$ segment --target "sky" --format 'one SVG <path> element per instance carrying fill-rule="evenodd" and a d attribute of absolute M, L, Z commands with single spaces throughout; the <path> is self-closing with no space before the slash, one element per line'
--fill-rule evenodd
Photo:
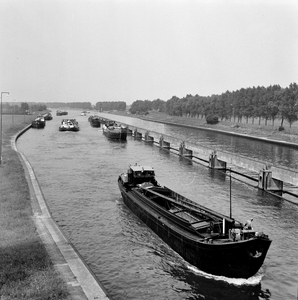
<path fill-rule="evenodd" d="M 256 86 L 267 86 L 275 84 L 286 87 L 293 82 L 298 83 L 298 0 L 292 0 L 207 0 L 0 0 L 0 90 L 11 92 L 9 97 L 19 102 L 90 102 L 94 104 L 99 101 L 125 101 L 128 105 L 137 100 L 150 100 L 161 99 L 166 101 L 175 96 L 182 98 L 188 94 L 206 96 Z M 3 95 L 3 102 L 8 101 L 7 95 Z"/>

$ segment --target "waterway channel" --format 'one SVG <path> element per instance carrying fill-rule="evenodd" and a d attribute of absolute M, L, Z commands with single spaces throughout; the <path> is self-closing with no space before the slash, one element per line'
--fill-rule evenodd
<path fill-rule="evenodd" d="M 237 280 L 214 277 L 194 269 L 164 243 L 130 212 L 123 203 L 117 184 L 117 178 L 120 173 L 126 170 L 129 164 L 137 163 L 154 167 L 159 182 L 198 202 L 222 213 L 229 215 L 229 198 L 230 184 L 228 176 L 199 165 L 182 160 L 178 156 L 130 137 L 124 142 L 108 140 L 103 134 L 101 129 L 91 127 L 88 121 L 88 116 L 80 116 L 80 111 L 69 111 L 67 118 L 77 118 L 81 128 L 80 132 L 59 132 L 58 127 L 63 116 L 48 121 L 44 129 L 31 129 L 21 136 L 17 144 L 19 151 L 23 152 L 33 167 L 46 200 L 55 220 L 105 287 L 113 300 L 135 299 L 238 299 L 296 299 L 298 270 L 297 260 L 298 238 L 298 207 L 286 201 L 274 197 L 238 181 L 232 181 L 233 216 L 243 222 L 250 217 L 254 217 L 254 228 L 269 235 L 273 242 L 263 266 L 257 275 L 247 280 Z M 115 116 L 119 121 L 150 130 L 167 134 L 195 143 L 199 141 L 205 146 L 218 147 L 222 150 L 267 160 L 275 164 L 293 167 L 297 160 L 297 154 L 294 149 L 215 133 L 166 125 L 125 117 Z"/>

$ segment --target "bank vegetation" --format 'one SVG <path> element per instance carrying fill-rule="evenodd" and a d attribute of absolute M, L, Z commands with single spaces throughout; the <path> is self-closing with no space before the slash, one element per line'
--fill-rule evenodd
<path fill-rule="evenodd" d="M 241 123 L 248 123 L 249 119 L 253 123 L 259 123 L 263 120 L 265 125 L 269 124 L 269 119 L 272 126 L 276 119 L 280 120 L 280 130 L 283 130 L 284 121 L 287 121 L 290 127 L 298 120 L 298 85 L 292 82 L 288 87 L 284 88 L 279 85 L 271 85 L 267 87 L 260 86 L 249 88 L 242 88 L 233 92 L 227 91 L 220 95 L 202 96 L 189 94 L 181 98 L 174 96 L 170 99 L 165 101 L 158 99 L 152 101 L 146 100 L 138 100 L 132 103 L 129 111 L 133 114 L 140 114 L 147 115 L 153 110 L 166 113 L 172 116 L 176 116 L 194 118 L 202 118 L 206 119 L 211 116 L 217 117 L 219 121 L 226 120 L 232 120 Z"/>

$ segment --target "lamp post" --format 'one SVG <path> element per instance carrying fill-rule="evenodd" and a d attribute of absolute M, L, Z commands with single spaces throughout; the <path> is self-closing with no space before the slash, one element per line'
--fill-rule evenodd
<path fill-rule="evenodd" d="M 1 92 L 1 99 L 0 112 L 1 120 L 0 125 L 1 123 L 0 138 L 0 166 L 2 163 L 2 138 L 3 128 L 2 113 L 2 95 L 4 94 L 8 94 L 9 96 L 9 92 Z"/>

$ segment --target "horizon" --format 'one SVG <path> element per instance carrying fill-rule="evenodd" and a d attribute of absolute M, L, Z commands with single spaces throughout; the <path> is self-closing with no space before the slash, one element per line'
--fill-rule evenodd
<path fill-rule="evenodd" d="M 20 104 L 23 102 L 30 104 L 35 103 L 33 104 L 57 103 L 61 103 L 65 104 L 70 103 L 91 103 L 91 105 L 96 105 L 96 103 L 101 102 L 125 102 L 127 106 L 131 106 L 134 102 L 139 100 L 143 101 L 147 101 L 146 100 L 153 102 L 152 101 L 159 99 L 159 98 L 150 100 L 148 99 L 142 99 L 134 100 L 133 102 L 129 103 L 123 100 L 113 100 L 107 101 L 109 100 L 103 100 L 95 102 L 87 101 L 73 101 L 75 102 L 70 101 L 66 102 L 60 101 L 38 101 L 40 102 L 35 101 L 17 101 L 7 100 L 6 102 L 2 96 L 2 102 L 3 104 L 6 103 L 10 105 L 17 104 L 19 103 Z M 266 88 L 274 85 L 270 85 L 268 86 L 259 86 L 247 87 L 243 89 L 253 88 L 262 87 Z M 220 95 L 226 92 L 228 92 L 226 91 L 219 94 L 208 95 L 204 96 L 200 95 L 199 96 L 205 97 L 209 97 L 215 95 Z M 229 92 L 233 93 L 243 88 L 239 88 L 239 89 L 231 91 L 229 91 Z M 283 89 L 287 87 L 292 83 L 296 83 L 295 82 L 291 82 L 290 84 L 284 87 L 281 86 L 282 90 Z M 166 102 L 171 99 L 169 99 L 165 100 L 161 99 L 160 99 Z M 196 94 L 192 95 L 190 96 L 195 96 Z M 186 95 L 182 97 L 180 98 L 186 97 Z"/>

